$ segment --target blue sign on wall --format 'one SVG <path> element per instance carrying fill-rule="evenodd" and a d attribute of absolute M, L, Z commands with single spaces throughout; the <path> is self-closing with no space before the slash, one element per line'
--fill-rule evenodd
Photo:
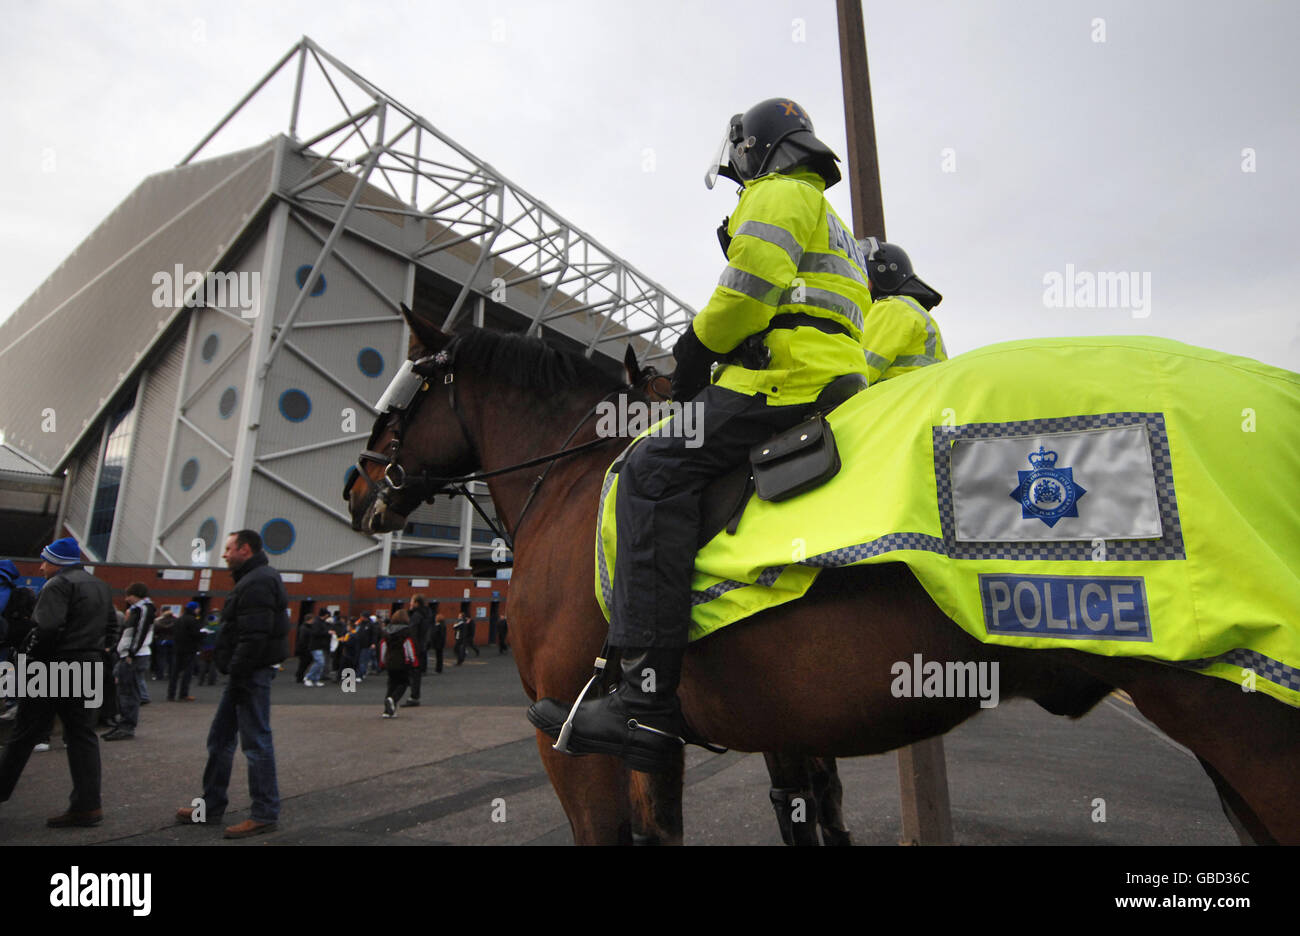
<path fill-rule="evenodd" d="M 376 586 L 377 590 L 396 590 L 396 578 L 392 577 L 378 577 L 376 581 Z"/>

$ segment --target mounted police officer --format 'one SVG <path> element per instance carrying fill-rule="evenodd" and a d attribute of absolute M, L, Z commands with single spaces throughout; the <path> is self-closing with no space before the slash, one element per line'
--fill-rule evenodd
<path fill-rule="evenodd" d="M 615 506 L 618 534 L 609 644 L 621 651 L 621 683 L 612 694 L 576 706 L 567 751 L 622 756 L 633 769 L 656 771 L 671 767 L 687 733 L 676 695 L 690 622 L 690 585 L 699 532 L 701 493 L 710 481 L 746 460 L 751 447 L 804 420 L 823 389 L 838 376 L 860 374 L 868 382 L 884 373 L 876 364 L 897 358 L 899 337 L 913 329 L 887 323 L 889 309 L 875 317 L 880 340 L 865 331 L 872 305 L 865 253 L 823 195 L 840 177 L 836 155 L 814 135 L 812 122 L 800 106 L 787 99 L 770 99 L 731 119 L 719 154 L 705 179 L 710 189 L 720 174 L 742 185 L 738 207 L 718 231 L 728 263 L 711 298 L 674 347 L 673 399 L 700 407 L 695 424 L 703 427 L 696 447 L 672 433 L 647 436 L 633 448 L 620 472 Z M 571 707 L 553 699 L 541 699 L 528 712 L 535 726 L 556 737 Z"/>

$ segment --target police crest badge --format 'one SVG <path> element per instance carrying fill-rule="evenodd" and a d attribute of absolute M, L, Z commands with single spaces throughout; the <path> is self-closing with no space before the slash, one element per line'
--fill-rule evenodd
<path fill-rule="evenodd" d="M 1023 519 L 1039 519 L 1051 528 L 1063 517 L 1078 517 L 1078 501 L 1087 491 L 1073 480 L 1073 468 L 1056 468 L 1058 453 L 1040 445 L 1036 452 L 1031 452 L 1027 457 L 1032 469 L 1018 471 L 1019 485 L 1008 495 L 1020 503 Z"/>

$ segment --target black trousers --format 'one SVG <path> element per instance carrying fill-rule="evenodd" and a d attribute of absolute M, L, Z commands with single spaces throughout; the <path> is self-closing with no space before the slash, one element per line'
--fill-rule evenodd
<path fill-rule="evenodd" d="M 63 736 L 66 746 L 73 787 L 70 799 L 70 812 L 87 812 L 101 808 L 101 768 L 99 740 L 95 732 L 99 709 L 86 708 L 82 699 L 63 700 L 23 699 L 19 704 L 13 733 L 0 758 L 0 803 L 10 798 L 36 744 L 48 740 L 56 713 L 64 726 Z"/>
<path fill-rule="evenodd" d="M 178 681 L 179 683 L 179 698 L 189 697 L 189 689 L 195 663 L 196 651 L 176 652 L 169 679 L 167 699 L 172 700 L 177 698 Z"/>
<path fill-rule="evenodd" d="M 435 672 L 440 674 L 443 670 L 443 661 L 446 636 L 445 625 L 435 625 L 432 638 L 431 648 L 435 654 Z"/>
<path fill-rule="evenodd" d="M 764 395 L 749 396 L 710 385 L 686 405 L 695 407 L 694 439 L 666 433 L 646 438 L 632 450 L 620 471 L 615 506 L 618 534 L 611 614 L 611 644 L 617 647 L 685 647 L 690 623 L 690 586 L 699 533 L 701 493 L 711 481 L 748 459 L 749 448 L 798 423 L 811 411 L 813 405 L 769 406 Z"/>
<path fill-rule="evenodd" d="M 388 678 L 386 695 L 396 703 L 402 698 L 409 684 L 409 670 L 388 670 Z"/>

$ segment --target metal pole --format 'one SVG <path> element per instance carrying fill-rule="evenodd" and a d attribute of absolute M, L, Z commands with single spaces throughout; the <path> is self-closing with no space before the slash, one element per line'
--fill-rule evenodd
<path fill-rule="evenodd" d="M 837 8 L 848 149 L 848 176 L 851 189 L 854 234 L 858 238 L 873 236 L 885 240 L 885 225 L 861 0 L 837 0 Z M 952 845 L 953 836 L 945 757 L 942 738 L 936 737 L 899 750 L 898 754 L 903 844 Z"/>
<path fill-rule="evenodd" d="M 858 239 L 870 236 L 885 240 L 885 226 L 863 18 L 860 0 L 837 0 L 842 75 L 848 149 L 848 178 L 850 183 L 854 233 Z"/>

